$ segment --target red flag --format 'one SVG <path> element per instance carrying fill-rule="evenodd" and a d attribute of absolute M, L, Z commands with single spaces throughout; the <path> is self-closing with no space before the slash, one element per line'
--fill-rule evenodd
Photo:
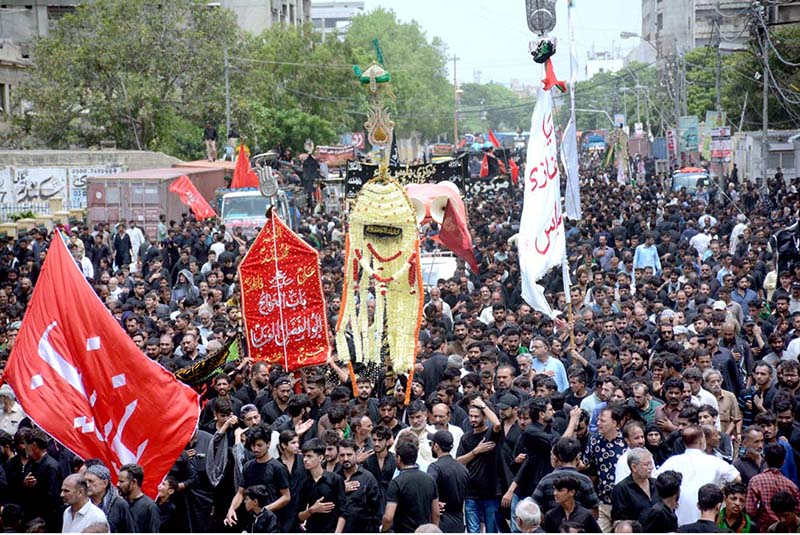
<path fill-rule="evenodd" d="M 489 164 L 488 160 L 489 156 L 486 154 L 483 155 L 479 177 L 482 178 L 487 178 L 489 175 Z"/>
<path fill-rule="evenodd" d="M 202 220 L 208 218 L 216 216 L 216 213 L 206 200 L 202 196 L 188 177 L 189 176 L 183 175 L 170 184 L 169 189 L 172 192 L 178 194 L 182 202 L 190 208 L 198 220 Z"/>
<path fill-rule="evenodd" d="M 114 482 L 121 465 L 135 463 L 143 467 L 145 476 L 143 490 L 151 497 L 156 497 L 158 485 L 190 440 L 199 419 L 198 396 L 191 388 L 181 383 L 169 372 L 141 352 L 87 283 L 58 233 L 52 241 L 3 377 L 13 389 L 24 411 L 38 426 L 82 459 L 99 458 L 110 468 Z"/>
<path fill-rule="evenodd" d="M 330 350 L 326 309 L 320 274 L 318 252 L 284 224 L 273 210 L 239 267 L 241 286 L 242 308 L 249 353 L 254 359 L 282 364 L 287 371 L 323 364 Z"/>
<path fill-rule="evenodd" d="M 466 219 L 460 211 L 455 208 L 453 202 L 449 201 L 446 206 L 444 215 L 438 237 L 442 244 L 452 251 L 455 255 L 467 262 L 474 273 L 479 273 L 478 265 L 474 254 L 469 231 L 467 227 Z"/>
<path fill-rule="evenodd" d="M 515 186 L 518 184 L 519 170 L 519 168 L 516 162 L 512 159 L 509 160 L 509 165 L 511 169 L 511 173 L 512 181 Z"/>
<path fill-rule="evenodd" d="M 240 145 L 240 150 L 238 158 L 237 157 L 233 178 L 231 184 L 231 189 L 236 189 L 250 187 L 259 188 L 259 181 L 257 176 L 250 165 L 249 159 L 245 153 L 244 144 Z"/>
<path fill-rule="evenodd" d="M 491 129 L 490 129 L 488 133 L 489 141 L 493 144 L 495 148 L 500 148 L 501 144 Z"/>

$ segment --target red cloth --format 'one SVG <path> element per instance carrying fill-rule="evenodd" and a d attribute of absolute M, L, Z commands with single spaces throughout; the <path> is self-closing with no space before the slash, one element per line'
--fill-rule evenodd
<path fill-rule="evenodd" d="M 453 206 L 453 202 L 448 202 L 446 206 L 444 216 L 438 236 L 439 241 L 449 249 L 457 256 L 467 262 L 474 273 L 479 273 L 478 265 L 474 254 L 469 231 L 467 225 L 466 218 L 457 210 Z"/>
<path fill-rule="evenodd" d="M 548 91 L 553 87 L 557 87 L 562 93 L 566 93 L 566 85 L 564 81 L 558 80 L 555 74 L 553 66 L 551 59 L 548 59 L 545 64 L 546 68 L 546 76 L 542 81 L 544 85 L 544 90 Z"/>
<path fill-rule="evenodd" d="M 193 434 L 199 418 L 198 396 L 191 388 L 181 383 L 169 372 L 141 352 L 87 283 L 60 235 L 55 234 L 36 285 L 3 377 L 13 389 L 25 413 L 39 426 L 61 444 L 83 459 L 99 458 L 109 467 L 114 483 L 121 465 L 135 462 L 144 469 L 144 493 L 156 497 L 158 485 L 179 456 Z"/>
<path fill-rule="evenodd" d="M 231 189 L 237 189 L 249 187 L 259 188 L 259 183 L 258 176 L 253 170 L 250 165 L 249 159 L 246 154 L 243 143 L 240 147 L 239 155 L 236 162 L 233 178 L 231 184 Z"/>
<path fill-rule="evenodd" d="M 216 212 L 202 196 L 188 177 L 189 176 L 183 175 L 170 184 L 169 189 L 172 192 L 178 194 L 182 202 L 190 208 L 198 221 L 216 216 Z"/>
<path fill-rule="evenodd" d="M 519 168 L 515 161 L 512 159 L 508 161 L 511 169 L 511 175 L 513 184 L 516 186 L 518 183 L 519 172 Z"/>
<path fill-rule="evenodd" d="M 493 144 L 495 148 L 499 148 L 501 145 L 499 141 L 496 137 L 492 130 L 490 129 L 488 133 L 489 141 Z"/>
<path fill-rule="evenodd" d="M 280 363 L 289 372 L 303 367 L 320 365 L 326 361 L 330 346 L 328 337 L 327 314 L 320 276 L 318 252 L 284 224 L 273 210 L 239 267 L 239 278 L 241 282 L 242 310 L 250 356 L 257 361 L 265 360 L 271 363 Z"/>

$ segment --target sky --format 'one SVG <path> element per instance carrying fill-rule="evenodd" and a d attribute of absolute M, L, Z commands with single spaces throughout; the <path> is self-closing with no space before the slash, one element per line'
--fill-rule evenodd
<path fill-rule="evenodd" d="M 541 78 L 541 68 L 533 62 L 528 51 L 528 43 L 536 37 L 528 29 L 525 14 L 525 0 L 364 0 L 367 12 L 379 6 L 394 10 L 400 20 L 405 22 L 416 20 L 426 32 L 428 38 L 438 35 L 448 46 L 448 55 L 458 55 L 457 71 L 459 82 L 474 82 L 475 71 L 481 71 L 481 83 L 493 81 L 506 85 L 515 78 L 530 84 Z M 573 19 L 579 68 L 578 80 L 585 79 L 585 59 L 588 51 L 609 51 L 620 48 L 623 55 L 638 45 L 641 40 L 633 38 L 623 40 L 619 36 L 622 31 L 641 33 L 641 0 L 574 0 Z M 557 39 L 557 52 L 554 60 L 556 73 L 560 79 L 568 79 L 569 64 L 568 57 L 567 0 L 557 0 L 557 25 L 552 33 Z M 452 61 L 449 68 L 452 78 Z"/>

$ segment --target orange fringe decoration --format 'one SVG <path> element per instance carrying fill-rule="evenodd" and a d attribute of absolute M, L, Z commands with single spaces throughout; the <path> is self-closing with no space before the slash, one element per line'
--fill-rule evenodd
<path fill-rule="evenodd" d="M 404 404 L 406 405 L 410 404 L 411 392 L 416 362 L 416 357 L 418 353 L 419 345 L 419 332 L 424 306 L 424 300 L 419 299 L 418 312 L 416 330 L 417 336 L 414 342 L 414 358 L 409 373 L 409 377 L 406 389 Z M 415 283 L 420 296 L 424 292 L 421 268 L 421 262 L 414 261 L 409 272 L 409 277 L 412 270 L 415 272 L 416 278 Z M 415 242 L 415 250 L 419 251 L 419 238 Z"/>
<path fill-rule="evenodd" d="M 352 389 L 354 397 L 358 398 L 359 392 L 357 385 L 357 381 L 352 363 L 353 362 L 348 362 L 348 371 L 352 386 Z"/>

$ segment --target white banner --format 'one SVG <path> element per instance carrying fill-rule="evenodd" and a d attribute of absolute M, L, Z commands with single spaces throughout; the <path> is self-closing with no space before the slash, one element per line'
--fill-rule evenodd
<path fill-rule="evenodd" d="M 30 203 L 43 203 L 54 197 L 66 198 L 67 189 L 67 171 L 63 168 L 24 168 L 16 167 L 13 173 L 13 185 L 12 192 L 6 202 L 21 204 Z"/>
<path fill-rule="evenodd" d="M 566 184 L 565 205 L 566 216 L 572 220 L 578 220 L 582 218 L 582 214 L 580 196 L 579 173 L 578 154 L 577 148 L 576 129 L 574 118 L 571 118 L 564 132 L 561 147 L 561 154 L 562 160 L 567 176 Z"/>
<path fill-rule="evenodd" d="M 548 270 L 562 263 L 566 241 L 561 209 L 560 180 L 557 146 L 553 118 L 553 101 L 550 93 L 540 89 L 533 115 L 527 154 L 524 187 L 524 201 L 521 219 L 518 244 L 522 279 L 522 297 L 531 306 L 552 317 L 552 311 L 544 298 L 541 286 L 536 283 Z"/>

